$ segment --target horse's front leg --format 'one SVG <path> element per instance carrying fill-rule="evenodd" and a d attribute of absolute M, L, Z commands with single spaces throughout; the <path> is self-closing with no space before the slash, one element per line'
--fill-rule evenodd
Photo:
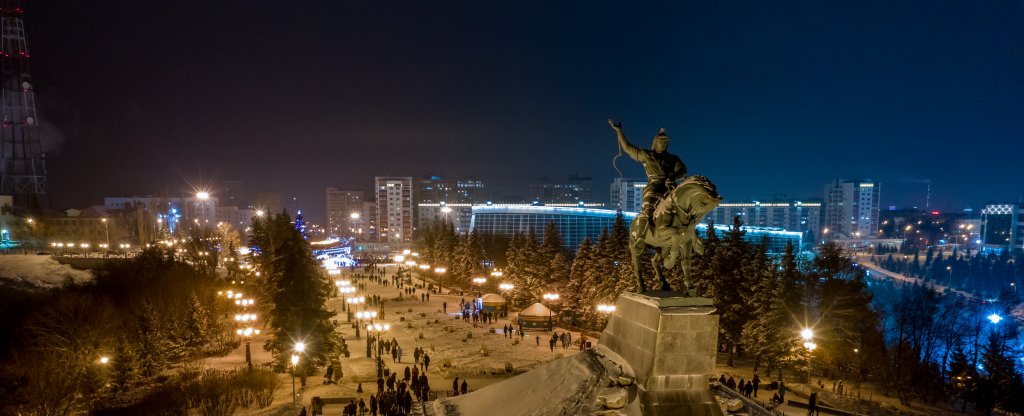
<path fill-rule="evenodd" d="M 684 292 L 685 290 L 689 296 L 695 296 L 695 293 L 690 293 L 693 288 L 691 277 L 691 268 L 693 241 L 688 241 L 682 245 L 681 254 L 682 252 L 681 265 L 684 277 L 683 282 L 685 286 Z"/>
<path fill-rule="evenodd" d="M 665 277 L 664 272 L 662 265 L 664 256 L 663 256 L 662 252 L 667 249 L 663 248 L 662 249 L 656 250 L 652 260 L 652 264 L 654 271 L 656 277 L 660 280 L 662 285 L 661 290 L 664 291 L 671 291 L 672 289 L 669 283 Z"/>

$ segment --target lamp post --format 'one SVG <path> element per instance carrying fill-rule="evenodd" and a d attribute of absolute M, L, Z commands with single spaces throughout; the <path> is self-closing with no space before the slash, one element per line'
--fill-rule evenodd
<path fill-rule="evenodd" d="M 546 293 L 542 296 L 544 300 L 548 301 L 551 306 L 560 299 L 560 295 L 557 293 Z M 552 312 L 549 306 L 549 321 L 548 319 L 549 327 L 549 331 L 553 330 Z"/>
<path fill-rule="evenodd" d="M 291 355 L 292 371 L 292 380 L 293 400 L 293 404 L 297 404 L 297 395 L 295 391 L 295 377 L 297 370 L 297 366 L 299 362 L 300 358 L 299 354 L 303 353 L 305 347 L 304 342 L 295 342 L 294 349 L 295 353 Z"/>
<path fill-rule="evenodd" d="M 605 323 L 607 326 L 607 321 L 609 316 L 616 310 L 616 306 L 607 304 L 598 304 L 596 308 L 598 312 L 602 314 L 605 318 L 606 322 Z"/>
<path fill-rule="evenodd" d="M 487 279 L 483 277 L 476 277 L 472 279 L 472 281 L 474 285 L 478 286 L 477 297 L 480 297 L 483 285 L 487 283 Z"/>
<path fill-rule="evenodd" d="M 104 226 L 105 230 L 105 234 L 106 246 L 109 247 L 109 234 L 108 219 L 104 218 L 101 220 Z"/>
<path fill-rule="evenodd" d="M 245 338 L 246 344 L 246 352 L 245 356 L 248 369 L 252 370 L 251 352 L 250 348 L 251 338 L 254 335 L 259 335 L 260 330 L 252 327 L 250 323 L 256 320 L 256 314 L 239 314 L 234 317 L 236 321 L 246 328 L 238 328 L 236 331 L 237 334 Z"/>
<path fill-rule="evenodd" d="M 813 341 L 813 330 L 809 328 L 804 328 L 801 332 L 801 336 L 804 341 L 803 346 L 807 349 L 810 354 L 808 360 L 807 381 L 808 385 L 811 385 L 811 359 L 816 345 Z"/>
<path fill-rule="evenodd" d="M 946 266 L 946 269 L 948 272 L 949 277 L 947 283 L 947 288 L 951 287 L 952 275 L 952 267 L 950 266 Z"/>
<path fill-rule="evenodd" d="M 442 294 L 442 288 L 443 290 L 442 281 L 442 277 L 446 270 L 444 267 L 438 267 L 434 269 L 434 271 L 438 276 L 438 294 Z"/>
<path fill-rule="evenodd" d="M 203 191 L 196 193 L 196 197 L 200 202 L 200 207 L 201 211 L 200 215 L 202 219 L 202 223 L 201 226 L 205 227 L 207 221 L 206 216 L 206 203 L 209 199 L 210 196 L 208 192 Z"/>
<path fill-rule="evenodd" d="M 424 287 L 425 288 L 426 288 L 425 273 L 427 273 L 430 269 L 431 268 L 429 264 L 419 264 L 418 266 L 421 271 L 420 274 L 421 280 Z"/>
<path fill-rule="evenodd" d="M 297 403 L 297 397 L 295 389 L 295 374 L 298 362 L 299 362 L 299 356 L 296 354 L 291 354 L 292 378 L 292 387 L 293 405 Z"/>
<path fill-rule="evenodd" d="M 346 322 L 349 323 L 351 322 L 352 313 L 351 313 L 353 305 L 361 305 L 365 303 L 365 297 L 361 296 L 351 297 L 346 299 L 346 303 L 348 304 L 347 318 Z M 355 288 L 351 287 L 354 293 Z"/>
<path fill-rule="evenodd" d="M 372 324 L 374 319 L 377 315 L 377 311 L 366 310 L 361 311 L 355 313 L 358 324 L 356 328 L 356 338 L 359 339 L 359 326 L 364 323 L 368 324 Z M 368 344 L 367 354 L 368 358 L 370 355 L 369 346 Z M 370 337 L 368 333 L 367 343 L 369 344 L 370 340 Z"/>
<path fill-rule="evenodd" d="M 378 378 L 383 377 L 383 362 L 381 356 L 383 345 L 381 342 L 382 337 L 390 330 L 390 325 L 386 323 L 377 323 L 373 324 L 367 325 L 367 334 L 373 334 L 376 345 L 375 351 L 376 349 L 377 372 Z"/>
<path fill-rule="evenodd" d="M 510 299 L 508 293 L 514 289 L 514 285 L 510 283 L 500 283 L 499 288 L 505 297 L 506 303 L 504 307 L 504 314 L 507 318 L 508 314 L 508 311 Z"/>

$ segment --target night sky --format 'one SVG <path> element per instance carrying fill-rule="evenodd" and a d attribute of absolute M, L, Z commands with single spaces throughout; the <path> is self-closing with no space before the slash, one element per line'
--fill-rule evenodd
<path fill-rule="evenodd" d="M 932 206 L 946 211 L 980 206 L 986 202 L 1016 200 L 1024 194 L 1021 165 L 1024 148 L 1024 3 L 1017 1 L 739 2 L 670 2 L 639 7 L 631 3 L 534 1 L 118 1 L 26 0 L 24 16 L 32 55 L 33 74 L 48 150 L 50 190 L 57 208 L 101 203 L 104 196 L 174 193 L 227 180 L 244 179 L 251 191 L 271 190 L 296 198 L 314 220 L 323 220 L 325 186 L 370 190 L 374 175 L 479 176 L 501 195 L 527 196 L 527 184 L 538 177 L 593 176 L 596 197 L 606 200 L 616 146 L 607 118 L 621 119 L 631 140 L 646 147 L 660 126 L 672 137 L 670 150 L 683 158 L 691 172 L 711 177 L 728 201 L 779 196 L 821 198 L 823 185 L 835 178 L 870 178 L 882 182 L 882 206 L 924 206 L 925 180 L 932 180 Z M 643 176 L 638 165 L 624 156 L 616 162 L 626 176 Z"/>

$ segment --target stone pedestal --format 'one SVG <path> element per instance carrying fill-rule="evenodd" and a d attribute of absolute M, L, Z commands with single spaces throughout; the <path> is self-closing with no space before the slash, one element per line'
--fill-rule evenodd
<path fill-rule="evenodd" d="M 710 299 L 681 297 L 675 292 L 649 292 L 644 294 L 626 293 L 621 296 L 607 326 L 600 336 L 600 343 L 620 355 L 634 369 L 643 415 L 721 415 L 720 407 L 709 389 L 709 380 L 715 370 L 719 318 Z"/>

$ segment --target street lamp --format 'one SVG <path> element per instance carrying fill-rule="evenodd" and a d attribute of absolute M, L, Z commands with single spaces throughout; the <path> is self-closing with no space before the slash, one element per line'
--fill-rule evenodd
<path fill-rule="evenodd" d="M 297 404 L 297 397 L 295 389 L 295 374 L 298 362 L 299 362 L 299 356 L 296 354 L 291 354 L 292 378 L 292 387 L 293 405 Z M 296 346 L 296 351 L 298 348 L 298 343 Z"/>
<path fill-rule="evenodd" d="M 202 219 L 202 223 L 201 225 L 205 227 L 207 221 L 206 216 L 206 203 L 209 199 L 210 196 L 208 192 L 202 191 L 196 194 L 196 197 L 200 202 L 201 213 L 200 214 Z"/>
<path fill-rule="evenodd" d="M 499 288 L 502 292 L 505 298 L 506 302 L 504 309 L 504 315 L 508 317 L 508 310 L 510 299 L 508 293 L 514 289 L 514 285 L 510 283 L 499 283 Z"/>
<path fill-rule="evenodd" d="M 352 313 L 351 313 L 353 305 L 360 305 L 365 303 L 365 297 L 361 296 L 356 297 L 351 297 L 346 299 L 346 303 L 348 304 L 347 308 L 347 318 L 346 322 L 349 323 L 351 322 Z M 352 291 L 354 292 L 356 288 L 351 287 Z"/>
<path fill-rule="evenodd" d="M 442 294 L 443 293 L 442 288 L 443 290 L 442 281 L 442 276 L 446 271 L 447 270 L 443 267 L 438 267 L 434 269 L 434 271 L 438 276 L 438 294 Z"/>
<path fill-rule="evenodd" d="M 246 342 L 246 362 L 249 370 L 252 370 L 251 352 L 250 348 L 251 338 L 254 335 L 259 335 L 260 330 L 252 327 L 250 323 L 256 320 L 256 314 L 241 314 L 235 316 L 235 320 L 245 326 L 245 328 L 240 328 L 236 330 L 237 334 L 245 338 Z"/>
<path fill-rule="evenodd" d="M 386 323 L 375 323 L 366 326 L 368 337 L 371 333 L 375 339 L 376 347 L 377 372 L 378 378 L 383 377 L 383 362 L 381 356 L 383 345 L 381 341 L 383 337 L 390 329 L 390 325 Z"/>
<path fill-rule="evenodd" d="M 560 299 L 560 295 L 557 293 L 546 293 L 541 297 L 552 305 Z M 548 319 L 549 327 L 549 331 L 553 330 L 553 324 L 552 317 L 551 312 L 552 314 L 551 308 L 549 308 L 549 321 Z"/>
<path fill-rule="evenodd" d="M 425 276 L 423 275 L 428 272 L 431 267 L 429 264 L 419 264 L 418 266 L 421 271 L 420 274 L 422 283 L 424 287 L 425 289 L 426 287 Z"/>
<path fill-rule="evenodd" d="M 803 345 L 812 355 L 815 348 L 816 348 L 816 344 L 812 341 L 814 333 L 812 329 L 808 328 L 804 328 L 801 332 L 801 336 L 804 341 Z M 809 386 L 811 383 L 811 356 L 809 356 L 808 361 L 807 380 Z"/>
<path fill-rule="evenodd" d="M 596 308 L 598 312 L 605 316 L 606 322 L 607 326 L 607 320 L 612 313 L 616 310 L 616 306 L 607 304 L 598 304 Z"/>
<path fill-rule="evenodd" d="M 472 279 L 472 283 L 477 286 L 481 288 L 487 281 L 487 279 L 483 277 L 476 277 Z M 479 296 L 481 291 L 482 290 L 478 289 L 478 298 Z"/>
<path fill-rule="evenodd" d="M 108 219 L 106 218 L 101 219 L 105 229 L 106 245 L 109 246 L 109 234 Z"/>
<path fill-rule="evenodd" d="M 949 287 L 951 287 L 952 275 L 952 267 L 950 266 L 946 266 L 946 270 L 947 270 L 949 274 L 949 278 L 946 286 Z"/>
<path fill-rule="evenodd" d="M 364 323 L 372 324 L 374 319 L 377 315 L 377 311 L 371 310 L 365 310 L 356 312 L 355 316 L 359 323 L 356 327 L 356 339 L 359 339 L 359 326 Z M 369 346 L 370 338 L 368 333 L 367 346 L 367 357 L 370 357 L 370 353 Z"/>

